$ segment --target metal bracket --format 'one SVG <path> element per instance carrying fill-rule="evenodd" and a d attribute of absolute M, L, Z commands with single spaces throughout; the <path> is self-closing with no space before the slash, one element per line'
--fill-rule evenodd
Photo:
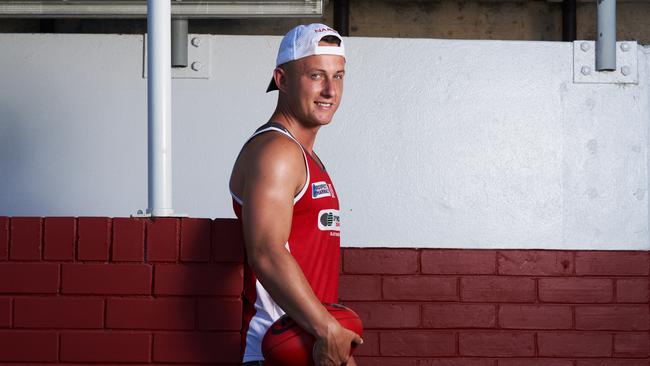
<path fill-rule="evenodd" d="M 163 216 L 154 216 L 150 213 L 142 210 L 137 210 L 137 214 L 131 214 L 130 217 L 133 218 L 150 218 L 161 217 Z M 188 214 L 182 213 L 178 213 L 174 212 L 172 215 L 163 217 L 181 218 L 188 218 L 189 216 Z"/>
<path fill-rule="evenodd" d="M 209 79 L 211 75 L 210 48 L 210 39 L 208 35 L 192 34 L 188 34 L 188 67 L 171 67 L 172 79 Z M 146 33 L 144 38 L 143 67 L 143 78 L 147 79 L 147 37 Z"/>
<path fill-rule="evenodd" d="M 615 84 L 638 84 L 638 76 L 637 41 L 624 41 L 616 43 L 616 65 L 617 69 L 614 71 L 596 71 L 595 62 L 595 41 L 573 41 L 573 65 L 574 83 L 592 83 Z"/>

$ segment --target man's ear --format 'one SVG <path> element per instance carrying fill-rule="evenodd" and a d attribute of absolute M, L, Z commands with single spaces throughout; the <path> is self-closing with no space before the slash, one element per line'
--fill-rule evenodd
<path fill-rule="evenodd" d="M 280 67 L 276 67 L 274 70 L 273 75 L 274 80 L 276 84 L 276 85 L 281 92 L 285 92 L 287 87 L 287 79 L 286 70 Z"/>

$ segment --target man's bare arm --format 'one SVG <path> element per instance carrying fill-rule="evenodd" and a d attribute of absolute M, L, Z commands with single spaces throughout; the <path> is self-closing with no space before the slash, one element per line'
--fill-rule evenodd
<path fill-rule="evenodd" d="M 277 304 L 303 328 L 318 339 L 315 355 L 319 365 L 339 365 L 347 361 L 351 342 L 361 343 L 361 339 L 354 333 L 340 326 L 336 320 L 327 312 L 313 292 L 300 267 L 284 246 L 290 235 L 293 207 L 293 200 L 297 189 L 305 184 L 304 160 L 299 148 L 294 142 L 282 137 L 267 137 L 249 145 L 244 164 L 245 178 L 242 198 L 244 202 L 242 216 L 248 261 L 259 280 Z"/>

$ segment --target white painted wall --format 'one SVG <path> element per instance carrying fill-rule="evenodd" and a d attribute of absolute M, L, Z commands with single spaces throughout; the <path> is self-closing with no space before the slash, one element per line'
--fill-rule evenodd
<path fill-rule="evenodd" d="M 648 234 L 648 124 L 650 117 L 647 49 L 639 48 L 639 85 L 573 84 L 573 45 L 569 43 L 352 38 L 348 40 L 348 58 L 345 97 L 332 125 L 322 130 L 316 147 L 333 176 L 343 207 L 343 244 L 349 246 L 376 246 L 485 248 L 650 249 Z M 146 82 L 142 77 L 143 37 L 132 35 L 68 35 L 0 34 L 0 215 L 90 215 L 127 216 L 146 207 Z M 241 142 L 260 124 L 266 121 L 275 104 L 276 93 L 264 94 L 272 70 L 279 36 L 201 36 L 211 42 L 211 79 L 173 80 L 174 210 L 196 217 L 233 217 L 226 183 Z"/>

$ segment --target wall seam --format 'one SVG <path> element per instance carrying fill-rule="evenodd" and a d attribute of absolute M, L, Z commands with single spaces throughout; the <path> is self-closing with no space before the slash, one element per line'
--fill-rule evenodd
<path fill-rule="evenodd" d="M 14 328 L 15 320 L 15 297 L 12 297 L 10 300 L 10 313 L 11 315 L 10 320 L 9 329 L 13 329 Z"/>
<path fill-rule="evenodd" d="M 59 362 L 61 361 L 62 345 L 61 339 L 62 335 L 61 332 L 57 332 L 57 362 Z"/>
<path fill-rule="evenodd" d="M 147 221 L 149 221 L 147 219 L 143 219 L 144 223 L 143 235 L 144 245 L 144 261 L 145 263 L 149 263 L 148 258 L 148 226 L 149 226 Z"/>
<path fill-rule="evenodd" d="M 13 224 L 13 217 L 9 217 L 7 229 L 8 232 L 7 237 L 8 242 L 7 245 L 7 261 L 11 261 L 11 251 L 13 244 L 13 232 L 12 228 Z"/>
<path fill-rule="evenodd" d="M 576 256 L 577 251 L 572 251 L 573 269 L 571 274 L 575 277 L 576 275 L 577 277 L 577 260 Z"/>
<path fill-rule="evenodd" d="M 115 235 L 114 230 L 115 232 L 114 218 L 111 218 L 109 222 L 110 222 L 110 229 L 108 237 L 109 236 L 108 241 L 109 239 L 108 248 L 108 263 L 110 263 L 114 262 L 114 251 L 113 244 Z"/>
<path fill-rule="evenodd" d="M 61 296 L 63 293 L 63 274 L 64 264 L 60 263 L 58 265 L 58 290 L 56 294 L 57 297 Z"/>
<path fill-rule="evenodd" d="M 103 323 L 102 325 L 103 329 L 108 329 L 107 321 L 108 311 L 108 298 L 104 298 L 103 301 L 103 320 L 102 318 Z"/>
<path fill-rule="evenodd" d="M 150 336 L 149 342 L 150 344 L 149 361 L 150 363 L 154 362 L 154 347 L 155 343 L 154 341 L 155 333 L 152 331 L 149 332 Z"/>
<path fill-rule="evenodd" d="M 39 227 L 40 231 L 39 240 L 39 248 L 40 260 L 43 261 L 45 260 L 45 217 L 41 218 L 39 218 Z"/>
<path fill-rule="evenodd" d="M 75 232 L 74 239 L 73 258 L 73 262 L 75 262 L 79 260 L 79 244 L 80 218 L 76 216 L 75 221 Z"/>

